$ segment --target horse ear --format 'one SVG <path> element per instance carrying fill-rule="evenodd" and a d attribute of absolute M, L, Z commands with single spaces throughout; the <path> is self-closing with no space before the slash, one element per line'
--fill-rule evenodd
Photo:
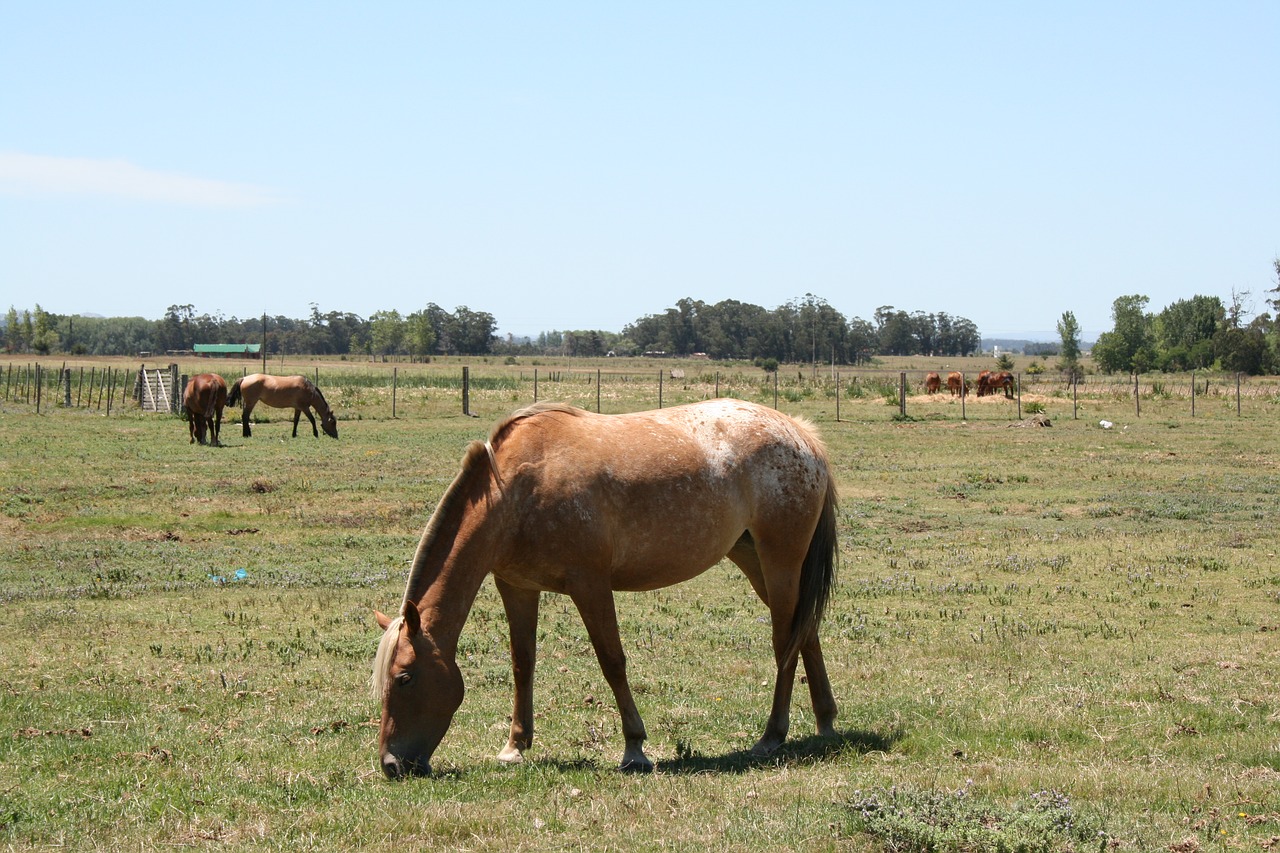
<path fill-rule="evenodd" d="M 420 614 L 416 606 L 411 603 L 407 603 L 403 609 L 403 613 L 406 627 L 411 638 L 421 632 L 421 623 Z"/>
<path fill-rule="evenodd" d="M 379 611 L 375 610 L 374 613 L 375 619 L 379 627 L 384 631 L 388 628 L 392 620 L 392 619 Z"/>

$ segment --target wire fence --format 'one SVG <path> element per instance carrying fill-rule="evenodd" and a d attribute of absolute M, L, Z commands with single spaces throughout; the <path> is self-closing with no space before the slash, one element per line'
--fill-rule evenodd
<path fill-rule="evenodd" d="M 936 391 L 926 381 L 933 371 L 789 366 L 770 373 L 756 368 L 709 365 L 651 366 L 608 369 L 602 367 L 493 365 L 489 363 L 376 367 L 327 363 L 305 369 L 342 417 L 415 417 L 451 411 L 490 418 L 539 400 L 556 400 L 607 414 L 663 407 L 724 396 L 753 400 L 779 408 L 817 408 L 836 420 L 878 412 L 901 419 L 1018 420 L 1052 407 L 1057 417 L 1080 417 L 1105 405 L 1111 411 L 1174 417 L 1274 415 L 1280 405 L 1280 377 L 1253 377 L 1232 373 L 1197 372 L 1185 374 L 1087 375 L 1072 381 L 1060 375 L 1016 373 L 1011 388 L 988 395 L 949 393 L 943 372 Z M 7 405 L 33 408 L 38 414 L 67 409 L 110 414 L 122 408 L 138 411 L 147 395 L 149 372 L 172 378 L 165 395 L 174 402 L 169 410 L 177 414 L 186 376 L 211 370 L 208 360 L 157 368 L 33 363 L 1 366 L 0 399 Z M 251 369 L 234 364 L 218 365 L 229 384 Z M 971 387 L 976 374 L 959 372 Z"/>

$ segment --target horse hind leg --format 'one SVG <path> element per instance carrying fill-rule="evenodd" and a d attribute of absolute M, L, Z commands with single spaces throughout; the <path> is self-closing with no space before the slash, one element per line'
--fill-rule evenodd
<path fill-rule="evenodd" d="M 247 438 L 251 436 L 250 420 L 250 414 L 254 405 L 246 399 L 243 405 L 241 423 L 242 421 L 242 437 Z"/>
<path fill-rule="evenodd" d="M 799 593 L 799 572 L 771 571 L 768 566 L 802 566 L 803 554 L 770 554 L 763 560 L 759 549 L 749 533 L 744 535 L 727 555 L 743 571 L 757 594 L 771 611 L 772 641 L 777 671 L 771 710 L 764 732 L 751 751 L 758 756 L 770 755 L 784 743 L 789 731 L 789 713 L 798 658 L 803 658 L 818 735 L 835 735 L 834 723 L 838 710 L 815 628 L 796 650 L 792 646 L 792 630 Z"/>
<path fill-rule="evenodd" d="M 818 636 L 815 630 L 801 648 L 802 656 L 812 704 L 814 710 L 817 733 L 824 737 L 834 737 L 837 733 L 834 725 L 838 712 L 838 708 L 826 668 Z"/>

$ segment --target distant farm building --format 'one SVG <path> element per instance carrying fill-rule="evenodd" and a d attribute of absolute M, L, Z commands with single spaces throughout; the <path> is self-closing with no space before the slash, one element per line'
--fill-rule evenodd
<path fill-rule="evenodd" d="M 193 344 L 193 353 L 198 357 L 247 358 L 257 358 L 261 351 L 261 344 L 255 343 L 251 344 Z"/>

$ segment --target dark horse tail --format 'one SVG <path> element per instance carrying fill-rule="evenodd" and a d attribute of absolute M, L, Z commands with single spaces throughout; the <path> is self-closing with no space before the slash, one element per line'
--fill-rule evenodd
<path fill-rule="evenodd" d="M 835 483 L 829 474 L 828 487 L 818 523 L 810 542 L 802 567 L 798 599 L 786 656 L 790 660 L 811 636 L 816 634 L 836 579 L 836 561 L 838 538 L 837 513 L 838 501 Z"/>
<path fill-rule="evenodd" d="M 225 405 L 230 406 L 234 406 L 239 402 L 240 398 L 242 378 L 236 380 L 229 391 Z"/>

